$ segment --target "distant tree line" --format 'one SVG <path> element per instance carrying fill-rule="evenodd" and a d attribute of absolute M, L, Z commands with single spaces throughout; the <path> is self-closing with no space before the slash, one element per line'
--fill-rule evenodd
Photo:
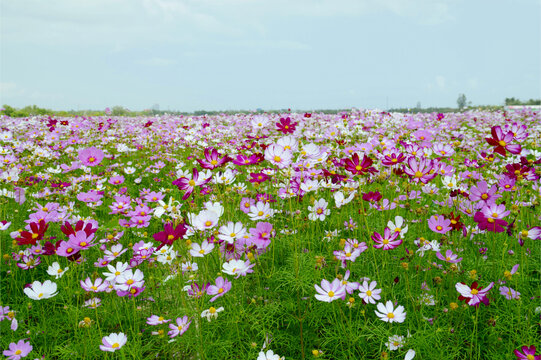
<path fill-rule="evenodd" d="M 513 97 L 509 98 L 506 98 L 505 100 L 505 104 L 506 106 L 523 105 L 541 105 L 541 99 L 530 99 L 526 101 L 522 101 Z"/>

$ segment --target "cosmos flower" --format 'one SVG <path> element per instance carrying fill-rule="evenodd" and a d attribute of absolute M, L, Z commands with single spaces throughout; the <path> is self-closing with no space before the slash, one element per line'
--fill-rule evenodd
<path fill-rule="evenodd" d="M 346 288 L 339 279 L 334 279 L 332 283 L 325 279 L 323 279 L 320 286 L 314 285 L 317 293 L 315 296 L 317 300 L 325 302 L 331 302 L 335 300 L 340 299 L 344 300 L 346 296 Z"/>
<path fill-rule="evenodd" d="M 224 311 L 224 308 L 222 307 L 217 308 L 211 307 L 209 309 L 205 310 L 201 313 L 201 317 L 206 318 L 209 322 L 213 319 L 217 318 L 218 317 L 218 313 Z"/>
<path fill-rule="evenodd" d="M 41 283 L 38 281 L 34 281 L 30 286 L 24 289 L 24 293 L 31 299 L 36 300 L 41 300 L 53 297 L 57 295 L 57 284 L 49 280 L 44 281 L 46 282 Z"/>
<path fill-rule="evenodd" d="M 222 265 L 224 273 L 231 275 L 236 275 L 236 279 L 241 276 L 245 276 L 249 273 L 253 272 L 252 268 L 256 265 L 254 264 L 250 264 L 250 260 L 242 261 L 244 260 L 236 260 L 234 259 L 227 262 Z"/>
<path fill-rule="evenodd" d="M 395 309 L 393 305 L 392 301 L 388 300 L 385 304 L 381 303 L 377 303 L 377 310 L 375 310 L 376 315 L 383 321 L 391 323 L 396 322 L 400 323 L 404 322 L 406 317 L 406 313 L 403 306 L 399 306 Z"/>
<path fill-rule="evenodd" d="M 361 285 L 360 283 L 358 290 L 360 291 L 358 295 L 366 304 L 370 303 L 372 304 L 376 304 L 376 301 L 381 299 L 380 295 L 383 289 L 376 289 L 377 284 L 376 280 L 369 283 L 366 279 Z"/>
<path fill-rule="evenodd" d="M 375 244 L 372 246 L 375 248 L 381 248 L 384 250 L 391 250 L 397 247 L 402 244 L 402 239 L 397 239 L 399 235 L 399 232 L 394 232 L 390 230 L 387 226 L 384 231 L 384 236 L 382 237 L 379 233 L 375 232 L 371 237 Z"/>
<path fill-rule="evenodd" d="M 169 324 L 169 328 L 171 329 L 168 333 L 169 337 L 172 338 L 182 335 L 185 331 L 187 331 L 191 323 L 189 320 L 188 316 L 183 316 L 185 317 L 180 317 L 176 319 L 176 324 Z"/>
<path fill-rule="evenodd" d="M 91 167 L 99 165 L 103 159 L 105 155 L 103 151 L 95 147 L 91 147 L 89 148 L 83 149 L 79 151 L 78 156 L 79 154 L 79 159 L 82 163 L 83 165 L 87 166 L 91 166 Z"/>
<path fill-rule="evenodd" d="M 112 333 L 108 336 L 106 336 L 102 338 L 102 344 L 104 344 L 99 346 L 102 351 L 113 352 L 120 349 L 121 348 L 126 344 L 127 340 L 127 336 L 123 333 Z"/>
<path fill-rule="evenodd" d="M 489 302 L 487 295 L 490 290 L 494 285 L 494 282 L 491 282 L 486 288 L 478 287 L 477 282 L 473 282 L 471 287 L 463 283 L 456 283 L 455 288 L 460 293 L 459 300 L 465 300 L 468 305 L 473 306 L 478 306 L 481 302 L 488 306 Z"/>
<path fill-rule="evenodd" d="M 208 301 L 213 302 L 218 298 L 224 295 L 230 290 L 232 285 L 231 282 L 224 278 L 220 276 L 216 279 L 215 284 L 216 285 L 212 285 L 208 286 L 207 290 L 207 294 L 212 295 L 216 295 Z"/>
<path fill-rule="evenodd" d="M 7 357 L 8 360 L 18 360 L 27 356 L 31 352 L 33 348 L 31 344 L 22 339 L 15 343 L 9 343 L 9 349 L 3 351 L 3 355 Z"/>

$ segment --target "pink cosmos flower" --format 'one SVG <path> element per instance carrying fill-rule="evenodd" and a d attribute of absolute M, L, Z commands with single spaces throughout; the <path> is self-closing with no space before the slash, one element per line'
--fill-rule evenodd
<path fill-rule="evenodd" d="M 151 326 L 163 324 L 171 321 L 171 319 L 166 319 L 161 316 L 155 315 L 153 315 L 146 319 L 147 321 L 145 322 L 149 325 L 153 325 Z"/>
<path fill-rule="evenodd" d="M 429 218 L 428 221 L 429 228 L 433 231 L 437 233 L 444 234 L 451 230 L 453 228 L 449 225 L 451 225 L 451 221 L 450 219 L 446 219 L 443 215 L 434 215 Z"/>
<path fill-rule="evenodd" d="M 374 248 L 381 248 L 384 250 L 391 250 L 397 247 L 402 243 L 402 239 L 397 239 L 399 235 L 399 232 L 395 232 L 390 230 L 387 226 L 384 231 L 384 238 L 379 233 L 375 232 L 371 237 L 376 244 L 373 245 Z"/>
<path fill-rule="evenodd" d="M 283 148 L 283 147 L 277 144 L 272 144 L 265 149 L 264 157 L 267 161 L 281 169 L 288 167 L 292 161 L 292 152 Z"/>
<path fill-rule="evenodd" d="M 176 324 L 169 324 L 169 328 L 172 330 L 168 332 L 168 334 L 171 338 L 181 335 L 186 331 L 187 331 L 192 321 L 188 321 L 188 316 L 185 316 L 181 318 L 180 317 L 176 319 Z"/>
<path fill-rule="evenodd" d="M 216 279 L 215 285 L 212 285 L 208 286 L 207 290 L 207 294 L 212 295 L 216 295 L 213 297 L 208 301 L 213 302 L 217 299 L 217 298 L 222 296 L 226 293 L 231 289 L 232 283 L 226 279 L 225 279 L 221 276 Z"/>
<path fill-rule="evenodd" d="M 4 356 L 8 357 L 8 360 L 18 360 L 22 358 L 27 356 L 32 350 L 33 348 L 30 342 L 26 342 L 23 338 L 16 343 L 10 343 L 9 348 L 8 350 L 4 350 L 3 353 Z"/>
<path fill-rule="evenodd" d="M 431 160 L 424 158 L 418 160 L 414 157 L 410 157 L 407 162 L 408 166 L 404 168 L 405 173 L 411 177 L 414 182 L 418 183 L 419 181 L 425 184 L 432 180 L 437 176 L 436 172 L 430 173 L 434 168 L 433 163 Z"/>
<path fill-rule="evenodd" d="M 89 148 L 83 149 L 79 151 L 78 156 L 79 154 L 79 160 L 86 166 L 92 166 L 90 167 L 96 166 L 101 163 L 105 155 L 103 151 L 95 147 L 91 147 Z"/>
<path fill-rule="evenodd" d="M 222 158 L 219 157 L 221 156 L 215 148 L 211 147 L 207 147 L 204 151 L 205 159 L 196 159 L 199 163 L 204 169 L 209 169 L 211 170 L 222 166 L 232 159 L 226 155 Z"/>
<path fill-rule="evenodd" d="M 207 184 L 212 178 L 210 177 L 206 179 L 200 179 L 198 170 L 195 168 L 193 168 L 192 173 L 193 175 L 191 179 L 184 177 L 179 178 L 173 181 L 172 184 L 177 186 L 179 190 L 185 190 L 186 192 L 182 199 L 187 200 L 194 190 L 196 186 L 201 186 Z"/>
<path fill-rule="evenodd" d="M 504 296 L 507 300 L 516 299 L 520 299 L 520 293 L 517 291 L 511 288 L 502 286 L 502 287 L 499 288 L 500 294 Z"/>
<path fill-rule="evenodd" d="M 489 190 L 488 185 L 486 181 L 482 181 L 478 183 L 477 182 L 477 186 L 471 186 L 469 197 L 471 201 L 480 201 L 486 204 L 490 204 L 495 202 L 501 195 L 497 194 L 497 186 L 493 185 Z"/>
<path fill-rule="evenodd" d="M 318 294 L 315 295 L 316 299 L 322 301 L 327 302 L 331 302 L 335 300 L 340 299 L 345 300 L 346 294 L 346 288 L 339 279 L 334 279 L 332 283 L 325 279 L 322 279 L 321 286 L 315 285 L 314 286 Z"/>
<path fill-rule="evenodd" d="M 458 255 L 454 254 L 453 254 L 452 250 L 446 250 L 446 253 L 444 257 L 439 250 L 436 254 L 437 258 L 443 261 L 451 263 L 457 263 L 461 261 L 462 261 L 463 258 L 458 258 Z"/>

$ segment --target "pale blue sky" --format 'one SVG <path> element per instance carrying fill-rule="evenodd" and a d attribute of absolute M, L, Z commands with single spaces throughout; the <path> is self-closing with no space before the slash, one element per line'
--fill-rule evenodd
<path fill-rule="evenodd" d="M 30 104 L 56 109 L 103 109 L 108 106 L 122 105 L 134 110 L 142 110 L 158 103 L 161 109 L 181 110 L 276 109 L 284 108 L 305 109 L 414 107 L 418 101 L 424 106 L 455 106 L 460 92 L 475 104 L 502 104 L 506 97 L 541 98 L 541 0 L 535 0 L 271 0 L 0 0 L 1 48 L 0 61 L 0 103 L 20 107 Z"/>

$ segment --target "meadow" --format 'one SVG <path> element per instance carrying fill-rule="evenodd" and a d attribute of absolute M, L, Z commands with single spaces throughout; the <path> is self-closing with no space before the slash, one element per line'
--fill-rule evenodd
<path fill-rule="evenodd" d="M 99 116 L 0 118 L 0 248 L 0 342 L 4 357 L 11 359 L 382 359 L 541 359 L 541 114 L 527 110 L 514 112 L 471 111 L 460 113 L 407 114 L 354 110 L 337 114 L 303 113 L 133 117 Z"/>

